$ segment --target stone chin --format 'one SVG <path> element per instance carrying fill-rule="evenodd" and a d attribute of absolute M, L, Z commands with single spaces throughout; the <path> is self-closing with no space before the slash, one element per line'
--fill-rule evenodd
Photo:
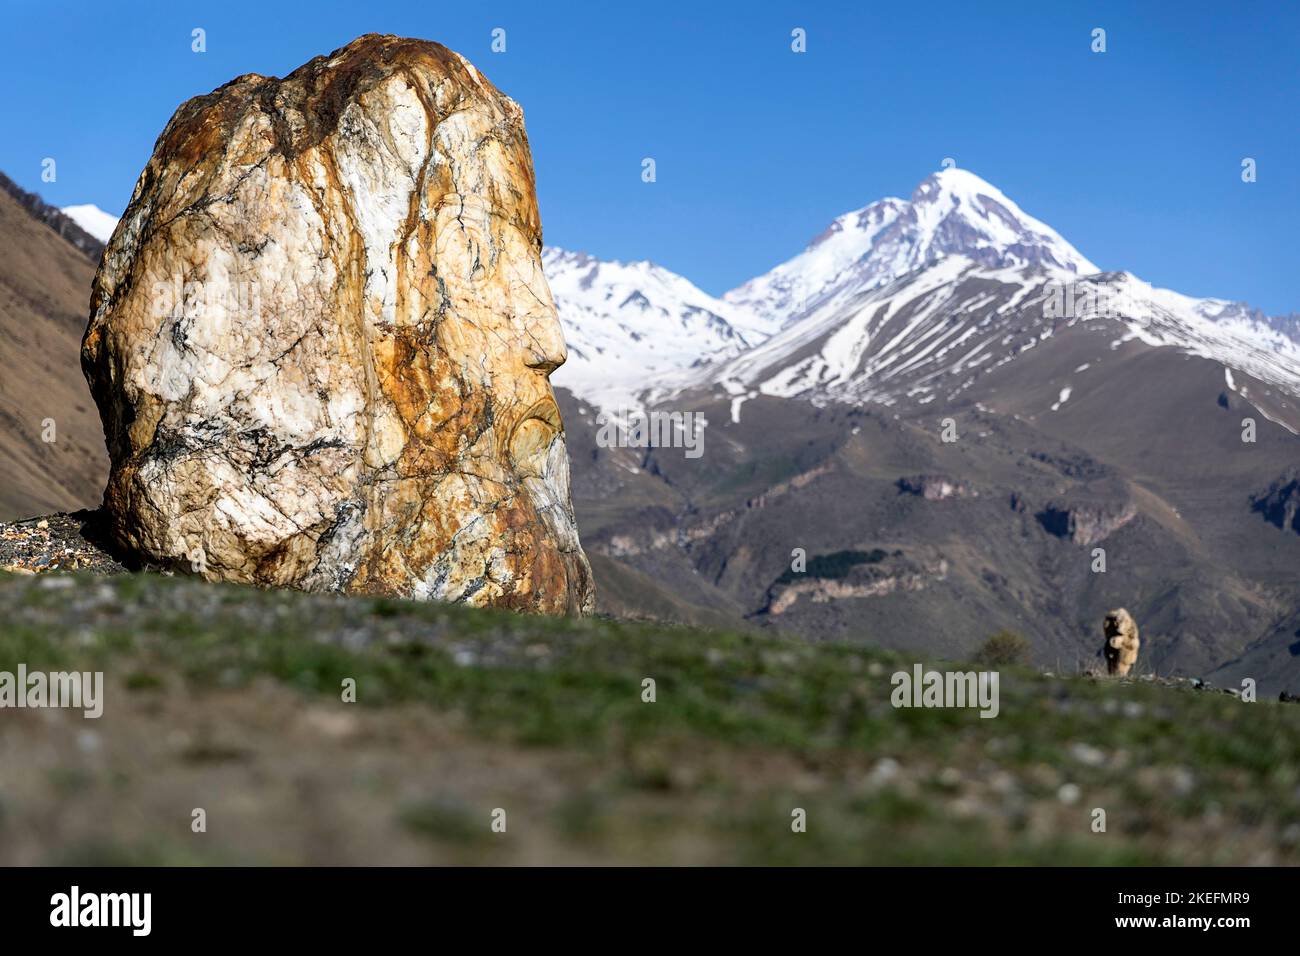
<path fill-rule="evenodd" d="M 594 585 L 590 566 L 580 544 L 571 499 L 568 451 L 558 408 L 552 397 L 538 401 L 502 432 L 508 436 L 496 461 L 505 466 L 501 485 L 491 498 L 456 514 L 458 527 L 448 543 L 412 585 L 409 596 L 556 614 L 586 615 L 594 611 Z M 374 581 L 363 574 L 350 584 L 351 590 L 374 590 Z M 473 485 L 484 477 L 479 472 L 468 472 L 453 479 Z"/>
<path fill-rule="evenodd" d="M 509 455 L 512 466 L 534 509 L 550 533 L 550 537 L 564 564 L 566 578 L 569 583 L 567 613 L 590 614 L 594 609 L 594 592 L 590 566 L 581 548 L 571 499 L 569 458 L 558 407 L 553 399 L 548 399 L 533 408 L 514 430 L 510 440 Z"/>

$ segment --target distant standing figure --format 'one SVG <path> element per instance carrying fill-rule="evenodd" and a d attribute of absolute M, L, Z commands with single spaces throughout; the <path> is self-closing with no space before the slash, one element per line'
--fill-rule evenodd
<path fill-rule="evenodd" d="M 1125 677 L 1129 674 L 1137 659 L 1140 644 L 1138 628 L 1133 617 L 1126 609 L 1121 608 L 1112 611 L 1107 614 L 1103 624 L 1106 641 L 1102 651 L 1107 663 L 1108 671 L 1111 676 Z"/>

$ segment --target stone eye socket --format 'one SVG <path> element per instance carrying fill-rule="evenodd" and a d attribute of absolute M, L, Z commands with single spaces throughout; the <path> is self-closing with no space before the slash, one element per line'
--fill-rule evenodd
<path fill-rule="evenodd" d="M 450 193 L 443 196 L 437 203 L 435 211 L 438 233 L 437 244 L 439 250 L 440 274 L 454 275 L 474 286 L 488 279 L 496 262 L 500 245 L 498 238 L 499 227 L 512 225 L 498 208 L 477 194 Z"/>

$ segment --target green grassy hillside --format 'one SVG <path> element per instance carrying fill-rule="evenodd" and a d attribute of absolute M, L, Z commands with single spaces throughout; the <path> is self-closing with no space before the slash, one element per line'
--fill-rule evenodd
<path fill-rule="evenodd" d="M 458 863 L 1091 864 L 1300 862 L 1300 706 L 1151 681 L 1120 682 L 1002 670 L 1000 716 L 983 720 L 975 710 L 893 708 L 889 676 L 915 660 L 862 648 L 603 620 L 557 621 L 428 604 L 263 591 L 148 575 L 109 577 L 0 574 L 0 670 L 97 670 L 105 673 L 104 715 L 96 721 L 71 710 L 0 709 L 0 863 Z M 791 832 L 794 809 L 807 811 L 807 832 Z M 1106 833 L 1092 832 L 1095 807 L 1106 812 Z M 656 702 L 642 702 L 644 678 L 655 680 Z M 355 680 L 356 702 L 340 699 L 347 679 Z M 491 829 L 496 809 L 505 810 L 506 832 Z M 192 832 L 197 808 L 206 813 L 206 832 Z"/>

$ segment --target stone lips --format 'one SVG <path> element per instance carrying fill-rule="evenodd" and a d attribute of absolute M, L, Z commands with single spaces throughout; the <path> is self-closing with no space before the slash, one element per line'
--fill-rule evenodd
<path fill-rule="evenodd" d="M 461 56 L 435 43 L 370 34 L 279 79 L 249 74 L 181 106 L 160 137 L 94 282 L 81 362 L 103 420 L 112 467 L 104 500 L 117 545 L 143 561 L 199 570 L 208 577 L 256 584 L 440 599 L 550 613 L 587 613 L 593 605 L 592 577 L 574 523 L 563 429 L 548 377 L 567 356 L 541 263 L 541 229 L 523 113 Z"/>

